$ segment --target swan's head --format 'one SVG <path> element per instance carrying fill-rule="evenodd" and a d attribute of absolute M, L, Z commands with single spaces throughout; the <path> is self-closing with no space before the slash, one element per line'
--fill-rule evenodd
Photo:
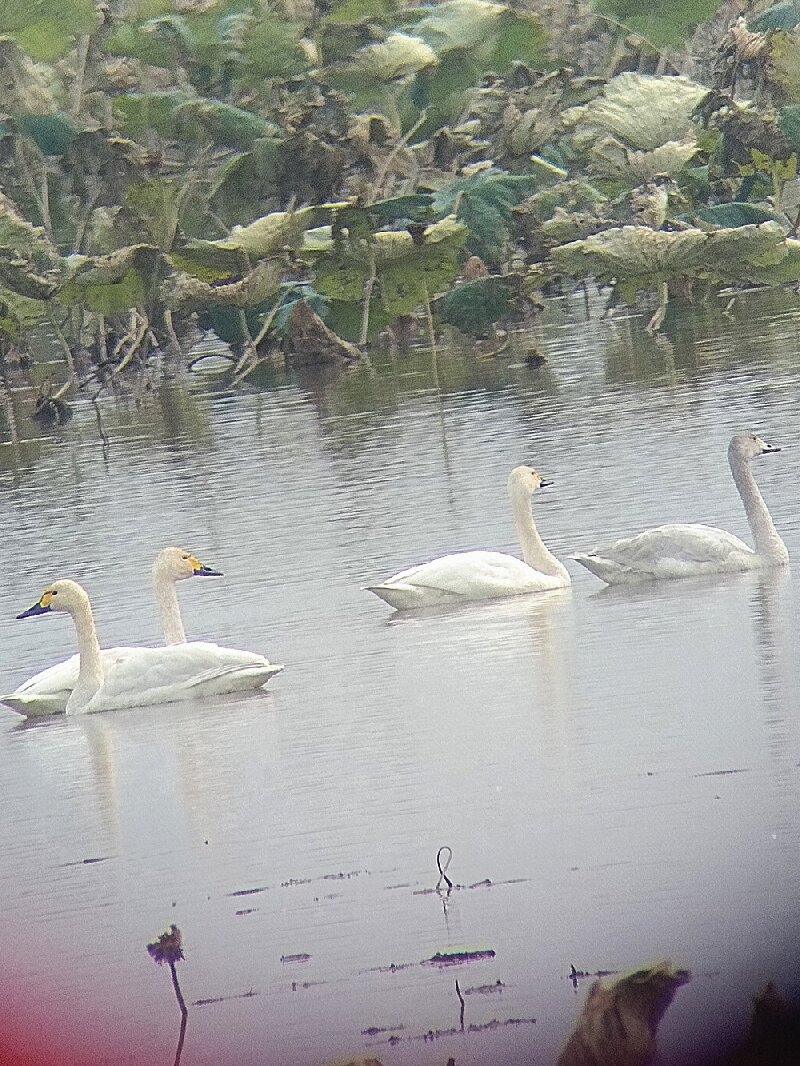
<path fill-rule="evenodd" d="M 729 457 L 737 456 L 748 460 L 762 454 L 780 452 L 781 448 L 767 443 L 757 435 L 744 433 L 733 437 L 729 446 Z"/>
<path fill-rule="evenodd" d="M 550 486 L 554 482 L 546 480 L 534 469 L 528 466 L 518 466 L 511 471 L 508 480 L 508 490 L 510 494 L 520 491 L 524 491 L 530 495 L 542 487 Z"/>
<path fill-rule="evenodd" d="M 18 615 L 18 620 L 55 611 L 63 611 L 73 614 L 78 610 L 89 608 L 89 599 L 85 591 L 78 583 L 71 580 L 58 580 L 49 585 L 35 604 L 27 610 Z"/>
<path fill-rule="evenodd" d="M 176 547 L 166 547 L 158 554 L 154 567 L 154 573 L 158 576 L 163 576 L 170 580 L 175 581 L 196 576 L 223 576 L 220 572 L 203 564 L 193 554 Z"/>

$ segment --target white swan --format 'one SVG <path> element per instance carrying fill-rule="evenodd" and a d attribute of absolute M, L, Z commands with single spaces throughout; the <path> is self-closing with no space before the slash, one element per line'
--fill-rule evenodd
<path fill-rule="evenodd" d="M 221 572 L 204 565 L 192 554 L 176 547 L 166 547 L 160 551 L 155 561 L 152 572 L 154 591 L 159 610 L 166 645 L 187 643 L 176 588 L 177 581 L 196 576 L 222 576 Z"/>
<path fill-rule="evenodd" d="M 570 584 L 569 572 L 547 549 L 536 530 L 531 508 L 531 497 L 538 488 L 550 485 L 531 467 L 520 466 L 511 471 L 507 485 L 516 527 L 524 561 L 510 555 L 488 551 L 471 551 L 448 555 L 398 573 L 379 584 L 365 587 L 397 610 L 495 598 L 562 588 Z"/>
<path fill-rule="evenodd" d="M 79 654 L 58 667 L 66 674 L 66 666 L 77 659 L 77 673 L 65 680 L 69 687 L 57 692 L 27 694 L 24 686 L 8 696 L 0 697 L 0 702 L 28 716 L 65 711 L 70 714 L 166 703 L 258 688 L 283 668 L 260 655 L 205 642 L 192 642 L 158 648 L 122 647 L 100 651 L 88 595 L 75 581 L 63 580 L 53 583 L 32 607 L 16 617 L 21 618 L 62 610 L 72 616 L 78 636 Z"/>
<path fill-rule="evenodd" d="M 581 564 L 609 584 L 626 583 L 655 579 L 666 579 L 751 570 L 786 565 L 789 553 L 777 531 L 750 468 L 750 460 L 757 456 L 782 450 L 749 433 L 733 436 L 728 448 L 728 458 L 734 481 L 743 502 L 755 545 L 755 551 L 729 532 L 700 524 L 676 524 L 660 526 L 617 541 L 608 547 L 573 557 Z"/>
<path fill-rule="evenodd" d="M 176 590 L 176 582 L 194 576 L 222 576 L 220 572 L 203 564 L 192 554 L 176 547 L 166 547 L 157 555 L 152 571 L 154 591 L 161 619 L 165 643 L 169 645 L 187 643 Z M 39 672 L 21 684 L 14 692 L 0 698 L 0 702 L 29 716 L 63 713 L 70 694 L 78 678 L 79 663 L 77 654 Z M 103 651 L 102 655 L 107 656 L 113 652 Z"/>

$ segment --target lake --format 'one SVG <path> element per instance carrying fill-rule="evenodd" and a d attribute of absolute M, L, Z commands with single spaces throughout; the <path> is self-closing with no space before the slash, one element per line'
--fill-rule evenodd
<path fill-rule="evenodd" d="M 643 315 L 603 319 L 598 299 L 551 300 L 535 327 L 497 356 L 457 346 L 394 356 L 343 373 L 270 371 L 232 394 L 214 373 L 155 374 L 137 404 L 129 393 L 99 401 L 107 448 L 88 399 L 77 400 L 73 421 L 44 437 L 21 415 L 22 445 L 0 447 L 3 586 L 0 595 L 0 685 L 5 691 L 74 650 L 73 628 L 63 616 L 15 621 L 55 577 L 73 577 L 88 587 L 102 644 L 154 643 L 161 638 L 148 574 L 156 552 L 167 543 L 187 547 L 225 576 L 178 587 L 188 635 L 263 653 L 286 666 L 262 694 L 30 722 L 0 707 L 2 1035 L 11 1046 L 58 1049 L 60 1062 L 172 1064 L 180 1020 L 168 970 L 156 968 L 145 947 L 174 922 L 183 933 L 185 958 L 176 968 L 189 1009 L 183 1066 L 312 1066 L 347 1056 L 377 1058 L 386 1066 L 553 1064 L 580 1011 L 592 978 L 570 981 L 570 972 L 626 971 L 665 957 L 692 971 L 658 1030 L 663 1065 L 711 1060 L 749 1029 L 752 996 L 770 979 L 787 999 L 800 996 L 797 967 L 800 727 L 797 587 L 789 572 L 722 577 L 609 590 L 568 556 L 664 521 L 707 521 L 753 542 L 725 458 L 731 434 L 753 429 L 785 450 L 754 461 L 757 480 L 794 560 L 800 559 L 800 300 L 791 292 L 770 292 L 674 314 L 661 337 L 648 337 Z M 504 486 L 510 468 L 529 462 L 555 483 L 533 499 L 539 532 L 574 577 L 572 589 L 450 609 L 397 615 L 360 586 L 437 555 L 477 547 L 519 553 Z M 451 847 L 453 892 L 436 893 L 438 849 Z M 456 951 L 483 954 L 449 967 L 425 960 Z M 535 346 L 548 360 L 539 369 L 524 362 Z"/>

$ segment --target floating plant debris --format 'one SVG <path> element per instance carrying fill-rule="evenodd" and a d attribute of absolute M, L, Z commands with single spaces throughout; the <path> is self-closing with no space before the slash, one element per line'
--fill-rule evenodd
<path fill-rule="evenodd" d="M 569 979 L 572 983 L 574 988 L 577 988 L 579 980 L 590 978 L 603 978 L 614 975 L 620 971 L 613 970 L 600 970 L 593 972 L 578 970 L 571 964 L 570 969 Z"/>
<path fill-rule="evenodd" d="M 724 776 L 750 772 L 750 768 L 739 768 L 737 769 L 728 769 L 706 772 L 693 775 L 696 778 Z"/>
<path fill-rule="evenodd" d="M 306 953 L 295 953 L 297 954 L 282 955 L 279 960 L 283 963 L 297 963 L 306 962 L 310 960 L 312 956 Z"/>
<path fill-rule="evenodd" d="M 499 978 L 495 983 L 477 986 L 464 989 L 463 996 L 474 995 L 483 995 L 501 991 L 507 987 Z"/>
<path fill-rule="evenodd" d="M 247 908 L 235 911 L 235 916 L 242 916 L 257 912 L 259 908 Z"/>
<path fill-rule="evenodd" d="M 455 883 L 444 894 L 440 889 L 428 887 L 414 890 L 412 895 L 450 895 L 450 892 L 471 890 L 483 888 L 494 888 L 527 882 L 530 878 L 517 878 L 500 881 L 495 881 L 487 878 L 480 881 L 467 885 Z"/>
<path fill-rule="evenodd" d="M 443 1029 L 430 1029 L 424 1033 L 401 1037 L 396 1035 L 395 1030 L 386 1042 L 393 1045 L 402 1042 L 433 1042 L 444 1038 L 456 1036 L 462 1032 L 477 1033 L 491 1031 L 507 1027 L 530 1025 L 536 1024 L 536 1018 L 510 1018 L 502 1020 L 494 1019 L 484 1023 L 473 1023 L 462 1029 L 456 1026 Z"/>
<path fill-rule="evenodd" d="M 494 950 L 490 949 L 483 950 L 447 953 L 440 953 L 438 952 L 428 959 L 422 960 L 423 965 L 427 964 L 441 966 L 459 965 L 471 962 L 494 958 L 496 954 Z"/>
<path fill-rule="evenodd" d="M 97 857 L 90 857 L 66 862 L 58 864 L 63 868 L 85 865 L 91 865 L 103 862 L 109 860 L 113 856 L 101 856 Z"/>
<path fill-rule="evenodd" d="M 377 972 L 386 973 L 393 973 L 408 969 L 419 964 L 414 962 L 409 962 L 398 964 L 392 962 L 391 964 L 368 968 L 358 972 L 365 973 Z"/>
<path fill-rule="evenodd" d="M 269 886 L 261 886 L 252 888 L 236 890 L 227 894 L 230 897 L 240 897 L 253 895 L 268 891 Z"/>
<path fill-rule="evenodd" d="M 199 999 L 192 1002 L 191 1006 L 204 1006 L 211 1005 L 232 1000 L 252 998 L 262 994 L 251 989 L 249 991 L 242 993 L 224 996 Z"/>

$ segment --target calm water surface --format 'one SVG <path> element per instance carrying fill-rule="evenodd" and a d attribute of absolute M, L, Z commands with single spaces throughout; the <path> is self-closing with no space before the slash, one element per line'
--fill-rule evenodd
<path fill-rule="evenodd" d="M 101 408 L 111 447 L 103 454 L 92 406 L 78 403 L 74 421 L 52 437 L 0 450 L 0 518 L 4 535 L 0 603 L 0 685 L 4 690 L 73 650 L 73 631 L 64 617 L 14 621 L 54 576 L 72 576 L 88 586 L 103 643 L 159 642 L 148 572 L 155 552 L 169 542 L 190 547 L 226 577 L 179 587 L 188 634 L 256 650 L 287 666 L 262 695 L 28 723 L 0 708 L 0 945 L 3 1018 L 9 1039 L 59 1046 L 83 1062 L 172 1063 L 179 1021 L 168 973 L 156 969 L 144 946 L 175 921 L 184 933 L 186 961 L 178 967 L 190 1012 L 183 1062 L 189 1066 L 311 1066 L 346 1055 L 374 1056 L 386 1064 L 551 1064 L 578 1015 L 589 982 L 573 990 L 569 970 L 625 970 L 664 957 L 693 971 L 659 1030 L 662 1062 L 675 1066 L 719 1050 L 749 1026 L 751 996 L 770 978 L 787 997 L 800 994 L 797 962 L 800 825 L 797 587 L 789 572 L 611 591 L 574 563 L 572 590 L 447 611 L 397 615 L 359 586 L 440 553 L 477 546 L 517 552 L 504 489 L 510 467 L 528 461 L 556 483 L 535 500 L 540 532 L 559 557 L 663 521 L 704 521 L 751 539 L 724 457 L 731 433 L 752 427 L 785 450 L 757 461 L 756 476 L 795 561 L 800 557 L 800 357 L 800 303 L 786 293 L 740 300 L 730 317 L 698 310 L 653 341 L 636 318 L 607 323 L 578 302 L 552 304 L 533 338 L 549 362 L 539 371 L 522 364 L 530 337 L 493 360 L 457 350 L 439 352 L 437 391 L 426 352 L 334 377 L 276 378 L 231 396 L 209 375 L 157 383 L 140 406 L 107 400 Z M 496 956 L 456 968 L 421 964 L 438 952 L 483 950 Z M 435 894 L 437 849 L 453 849 L 450 898 Z M 456 978 L 465 999 L 461 1033 Z"/>

